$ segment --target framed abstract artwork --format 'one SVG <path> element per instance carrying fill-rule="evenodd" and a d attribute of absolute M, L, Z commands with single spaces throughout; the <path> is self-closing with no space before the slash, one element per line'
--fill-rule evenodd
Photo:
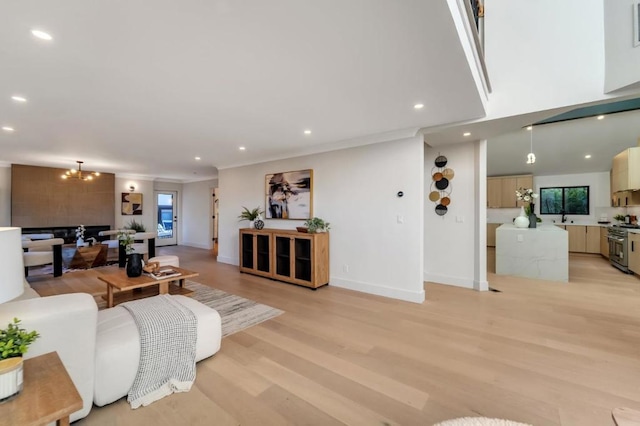
<path fill-rule="evenodd" d="M 143 193 L 121 193 L 121 215 L 142 215 L 142 207 Z"/>
<path fill-rule="evenodd" d="M 313 170 L 309 169 L 305 170 L 267 174 L 265 178 L 265 196 L 266 200 L 265 211 L 265 215 L 267 219 L 302 219 L 304 220 L 312 218 L 313 210 Z"/>

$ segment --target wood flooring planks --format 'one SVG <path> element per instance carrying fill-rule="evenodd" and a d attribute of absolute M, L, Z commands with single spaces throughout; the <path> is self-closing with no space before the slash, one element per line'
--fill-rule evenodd
<path fill-rule="evenodd" d="M 191 424 L 242 425 L 282 424 L 332 425 L 343 424 L 364 425 L 375 424 L 428 425 L 447 419 L 466 416 L 499 417 L 536 425 L 614 426 L 611 411 L 618 406 L 640 411 L 640 278 L 620 273 L 598 256 L 570 255 L 570 282 L 565 284 L 493 275 L 495 250 L 488 250 L 489 285 L 502 292 L 479 292 L 430 283 L 426 283 L 427 302 L 417 305 L 327 286 L 316 291 L 239 273 L 237 267 L 217 263 L 209 251 L 185 247 L 160 247 L 157 254 L 176 254 L 184 267 L 199 272 L 198 282 L 284 310 L 284 315 L 223 339 L 220 353 L 198 364 L 198 376 L 191 392 L 173 395 L 144 408 L 132 411 L 123 399 L 106 407 L 96 408 L 77 425 Z M 97 295 L 106 289 L 96 276 L 109 270 L 97 269 L 64 274 L 55 280 L 50 276 L 28 278 L 41 295 L 81 291 Z"/>

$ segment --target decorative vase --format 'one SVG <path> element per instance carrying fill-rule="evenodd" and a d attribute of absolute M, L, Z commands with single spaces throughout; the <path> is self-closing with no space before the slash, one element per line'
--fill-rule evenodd
<path fill-rule="evenodd" d="M 537 217 L 535 214 L 535 205 L 532 203 L 530 203 L 529 226 L 529 228 L 536 228 L 537 226 Z"/>
<path fill-rule="evenodd" d="M 527 228 L 529 225 L 529 220 L 525 213 L 524 208 L 525 207 L 521 207 L 521 211 L 519 216 L 514 219 L 514 225 L 519 228 Z"/>
<path fill-rule="evenodd" d="M 6 402 L 19 394 L 23 387 L 23 361 L 22 357 L 12 357 L 0 361 L 0 402 Z"/>
<path fill-rule="evenodd" d="M 84 242 L 83 238 L 78 238 L 76 243 L 77 245 L 77 247 L 84 247 Z"/>
<path fill-rule="evenodd" d="M 142 255 L 138 253 L 131 253 L 129 257 L 126 268 L 126 272 L 128 277 L 139 277 L 142 273 Z"/>
<path fill-rule="evenodd" d="M 249 229 L 253 229 L 255 228 L 255 224 L 253 220 L 250 220 L 249 223 Z"/>

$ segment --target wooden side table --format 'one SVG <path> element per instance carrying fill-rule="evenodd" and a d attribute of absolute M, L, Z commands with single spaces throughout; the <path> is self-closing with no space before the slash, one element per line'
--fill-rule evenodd
<path fill-rule="evenodd" d="M 31 359 L 25 360 L 23 368 L 24 374 L 23 390 L 17 397 L 0 405 L 0 426 L 45 425 L 56 420 L 58 426 L 69 426 L 69 415 L 81 409 L 83 405 L 81 397 L 56 352 L 52 352 Z"/>

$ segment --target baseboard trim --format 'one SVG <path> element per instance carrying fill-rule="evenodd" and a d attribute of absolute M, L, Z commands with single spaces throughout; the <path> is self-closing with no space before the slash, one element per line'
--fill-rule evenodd
<path fill-rule="evenodd" d="M 474 286 L 473 288 L 478 291 L 488 291 L 489 289 L 489 285 L 488 281 L 482 281 L 474 280 Z"/>
<path fill-rule="evenodd" d="M 223 263 L 237 266 L 239 265 L 239 261 L 237 258 L 222 256 L 218 255 L 216 261 L 220 263 Z"/>
<path fill-rule="evenodd" d="M 462 278 L 443 275 L 433 274 L 428 273 L 424 272 L 424 280 L 430 282 L 471 289 L 475 289 L 473 280 Z"/>
<path fill-rule="evenodd" d="M 196 243 L 190 242 L 182 242 L 180 245 L 198 248 L 205 249 L 209 249 L 209 250 L 213 248 L 211 245 Z"/>
<path fill-rule="evenodd" d="M 344 278 L 331 277 L 330 285 L 333 286 L 361 292 L 381 296 L 387 297 L 420 304 L 425 301 L 425 294 L 424 289 L 418 292 L 414 292 L 375 284 L 343 279 Z"/>

